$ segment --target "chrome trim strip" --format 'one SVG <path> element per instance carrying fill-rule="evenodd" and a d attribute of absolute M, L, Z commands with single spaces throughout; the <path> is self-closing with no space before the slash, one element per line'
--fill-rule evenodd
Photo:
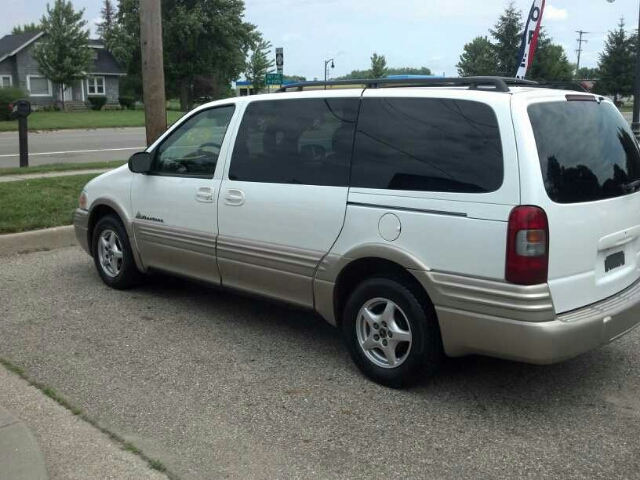
<path fill-rule="evenodd" d="M 384 205 L 373 204 L 356 202 L 347 202 L 347 205 L 351 206 L 355 206 L 368 208 L 385 209 L 390 210 L 411 212 L 424 213 L 438 215 L 461 217 L 468 217 L 468 214 L 463 212 L 455 212 L 435 210 L 403 207 Z"/>

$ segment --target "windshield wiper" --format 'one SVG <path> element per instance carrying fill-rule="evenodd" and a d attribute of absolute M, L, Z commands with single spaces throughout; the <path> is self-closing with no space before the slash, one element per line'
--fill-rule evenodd
<path fill-rule="evenodd" d="M 638 191 L 640 188 L 640 180 L 635 180 L 635 181 L 624 184 L 621 185 L 621 187 L 625 193 L 632 193 Z"/>

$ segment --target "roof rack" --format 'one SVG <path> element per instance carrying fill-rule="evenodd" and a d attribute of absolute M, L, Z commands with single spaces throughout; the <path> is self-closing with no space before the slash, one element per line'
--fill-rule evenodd
<path fill-rule="evenodd" d="M 449 87 L 454 86 L 469 87 L 469 90 L 488 90 L 493 87 L 493 91 L 502 92 L 510 92 L 509 86 L 528 86 L 532 87 L 539 86 L 536 82 L 514 78 L 483 76 L 476 77 L 446 78 L 410 78 L 402 79 L 392 78 L 370 79 L 361 79 L 326 81 L 310 81 L 291 84 L 282 87 L 276 92 L 302 91 L 306 88 L 318 87 L 351 86 L 363 88 L 415 87 Z"/>

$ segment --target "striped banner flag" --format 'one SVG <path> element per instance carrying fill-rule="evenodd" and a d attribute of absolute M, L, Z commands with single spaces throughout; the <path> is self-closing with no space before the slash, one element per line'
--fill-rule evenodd
<path fill-rule="evenodd" d="M 515 78 L 524 79 L 533 61 L 538 40 L 546 0 L 534 0 L 527 21 L 519 54 L 519 67 Z"/>

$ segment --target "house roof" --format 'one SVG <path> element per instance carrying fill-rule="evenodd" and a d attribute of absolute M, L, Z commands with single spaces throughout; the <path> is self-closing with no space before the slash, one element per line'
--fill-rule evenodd
<path fill-rule="evenodd" d="M 89 39 L 89 46 L 96 52 L 97 56 L 93 63 L 90 73 L 112 75 L 124 75 L 124 71 L 119 65 L 111 53 L 104 48 L 104 41 L 97 39 Z M 43 35 L 43 32 L 28 32 L 23 34 L 11 35 L 6 35 L 0 39 L 0 62 L 15 54 L 32 43 Z"/>
<path fill-rule="evenodd" d="M 91 73 L 102 74 L 122 75 L 126 74 L 109 51 L 103 48 L 96 48 L 95 51 L 97 54 L 97 59 L 94 60 L 93 68 L 91 69 Z"/>
<path fill-rule="evenodd" d="M 0 39 L 0 63 L 9 56 L 15 55 L 19 51 L 29 45 L 43 34 L 43 32 L 28 32 L 26 33 L 11 35 L 6 35 Z"/>

